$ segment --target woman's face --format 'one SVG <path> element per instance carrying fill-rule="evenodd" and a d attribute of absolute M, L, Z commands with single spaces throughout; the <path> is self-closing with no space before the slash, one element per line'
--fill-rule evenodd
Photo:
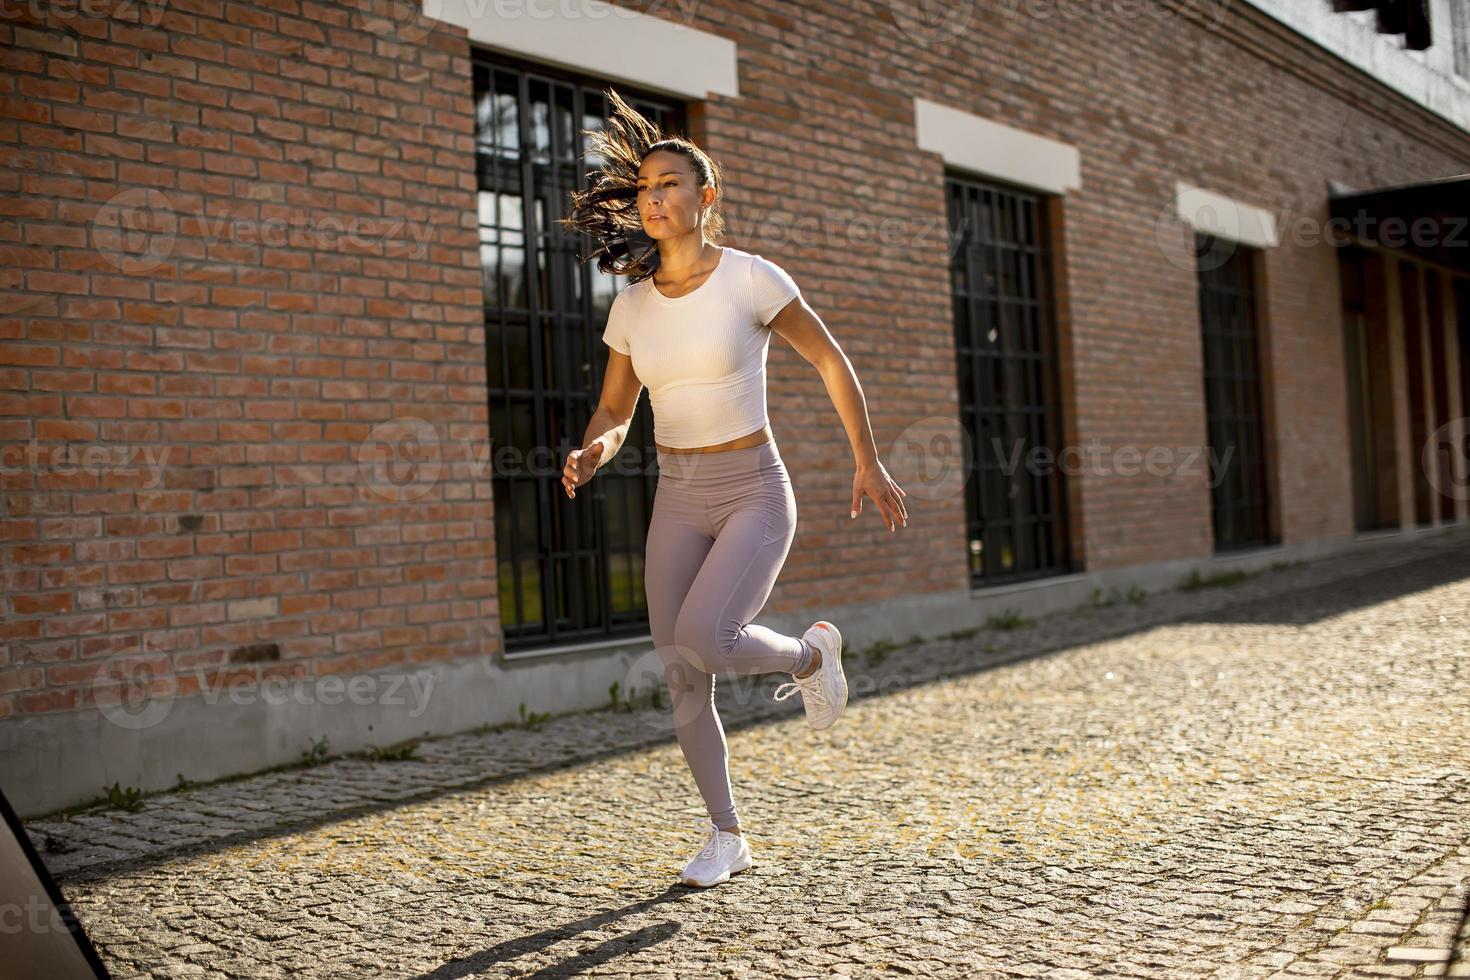
<path fill-rule="evenodd" d="M 639 169 L 637 203 L 645 232 L 653 239 L 667 239 L 698 232 L 700 225 L 700 206 L 705 196 L 697 184 L 689 162 L 683 154 L 657 150 L 645 159 Z"/>

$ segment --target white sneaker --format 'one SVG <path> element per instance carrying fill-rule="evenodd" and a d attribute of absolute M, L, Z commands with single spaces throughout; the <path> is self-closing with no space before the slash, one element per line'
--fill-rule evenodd
<path fill-rule="evenodd" d="M 749 846 L 743 834 L 736 834 L 720 830 L 712 821 L 701 821 L 701 828 L 710 835 L 708 841 L 698 855 L 689 862 L 680 876 L 682 883 L 699 887 L 708 887 L 727 881 L 731 875 L 746 870 L 754 864 Z"/>
<path fill-rule="evenodd" d="M 834 724 L 846 706 L 848 695 L 848 684 L 841 664 L 842 638 L 837 628 L 828 621 L 818 621 L 804 633 L 803 639 L 812 642 L 821 650 L 822 660 L 820 667 L 806 678 L 796 678 L 778 687 L 773 695 L 776 700 L 784 700 L 801 691 L 808 724 L 814 729 L 825 729 Z"/>

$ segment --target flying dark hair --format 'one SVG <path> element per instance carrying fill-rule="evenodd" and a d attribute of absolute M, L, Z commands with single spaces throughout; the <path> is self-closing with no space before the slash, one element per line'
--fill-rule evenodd
<path fill-rule="evenodd" d="M 583 130 L 587 155 L 600 158 L 600 168 L 587 173 L 589 187 L 571 192 L 572 203 L 567 216 L 555 220 L 566 228 L 584 233 L 594 240 L 594 251 L 578 257 L 582 261 L 595 258 L 600 272 L 627 276 L 635 283 L 651 276 L 659 266 L 660 258 L 655 240 L 645 233 L 637 206 L 638 170 L 649 154 L 662 150 L 681 154 L 688 159 L 698 187 L 714 186 L 716 195 L 702 222 L 705 239 L 717 243 L 724 233 L 724 220 L 719 208 L 724 183 L 718 165 L 690 139 L 661 133 L 657 126 L 624 101 L 612 87 L 603 91 L 610 107 L 606 129 Z"/>

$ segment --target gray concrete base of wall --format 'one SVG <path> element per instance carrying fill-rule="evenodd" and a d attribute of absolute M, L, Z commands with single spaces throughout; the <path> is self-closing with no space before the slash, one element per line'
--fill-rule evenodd
<path fill-rule="evenodd" d="M 165 693 L 133 705 L 26 716 L 0 722 L 0 785 L 21 817 L 30 818 L 96 799 L 115 783 L 149 792 L 174 788 L 180 777 L 198 783 L 298 762 L 318 743 L 334 754 L 521 720 L 520 710 L 557 713 L 606 707 L 614 681 L 623 695 L 637 695 L 662 684 L 662 666 L 649 638 L 355 675 L 341 675 L 173 698 Z M 901 643 L 983 625 L 990 616 L 1010 609 L 1032 617 L 1089 604 L 1095 592 L 1174 589 L 1195 569 L 1205 576 L 1235 569 L 1255 571 L 1283 561 L 1314 561 L 1368 548 L 1392 546 L 1427 535 L 1463 530 L 1463 524 L 1365 534 L 1199 559 L 1178 560 L 1046 578 L 1015 585 L 908 596 L 880 604 L 830 606 L 798 615 L 760 616 L 761 624 L 797 635 L 819 616 L 840 624 L 848 649 L 862 649 L 882 640 Z"/>

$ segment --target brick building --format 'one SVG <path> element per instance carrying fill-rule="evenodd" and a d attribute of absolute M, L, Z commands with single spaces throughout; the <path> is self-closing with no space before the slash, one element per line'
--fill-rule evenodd
<path fill-rule="evenodd" d="M 1470 280 L 1464 224 L 1470 163 L 1470 14 L 1446 0 L 1349 13 L 1328 1 L 958 4 L 927 18 L 914 3 L 640 5 L 432 0 L 425 6 L 190 2 L 16 6 L 0 19 L 0 238 L 6 258 L 0 329 L 0 550 L 0 785 L 25 816 L 91 799 L 113 782 L 150 790 L 295 761 L 325 735 L 333 752 L 607 702 L 611 682 L 637 688 L 651 656 L 641 591 L 642 538 L 657 478 L 646 393 L 624 452 L 573 502 L 559 492 L 556 475 L 596 404 L 603 366 L 602 322 L 619 283 L 595 272 L 554 222 L 584 173 L 578 130 L 599 124 L 606 85 L 704 146 L 725 170 L 726 243 L 776 259 L 792 274 L 856 367 L 885 465 L 909 494 L 910 526 L 890 535 L 867 501 L 861 521 L 848 519 L 853 459 L 818 374 L 779 339 L 769 350 L 769 413 L 800 502 L 798 538 L 761 621 L 798 632 L 820 610 L 858 647 L 976 626 L 1003 609 L 1040 613 L 1131 588 L 1172 588 L 1184 577 L 1464 531 Z"/>

